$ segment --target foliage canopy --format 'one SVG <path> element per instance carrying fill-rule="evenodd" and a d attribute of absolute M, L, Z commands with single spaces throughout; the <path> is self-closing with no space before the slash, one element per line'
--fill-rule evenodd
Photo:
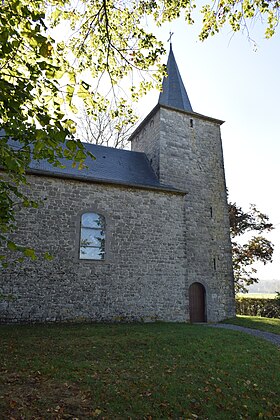
<path fill-rule="evenodd" d="M 274 35 L 278 25 L 280 16 L 280 0 L 214 0 L 210 3 L 207 4 L 202 7 L 203 19 L 203 27 L 200 36 L 201 41 L 205 39 L 210 35 L 214 35 L 227 23 L 229 23 L 233 31 L 246 30 L 249 36 L 248 22 L 251 20 L 255 20 L 259 19 L 263 22 L 265 22 L 265 37 L 270 38 Z"/>
<path fill-rule="evenodd" d="M 124 124 L 134 119 L 132 110 L 128 103 L 129 97 L 136 100 L 150 88 L 159 84 L 165 70 L 160 60 L 165 51 L 162 43 L 145 26 L 145 18 L 150 15 L 159 26 L 184 14 L 187 22 L 193 23 L 192 13 L 195 6 L 192 0 L 78 0 L 74 2 L 70 0 L 2 0 L 0 8 L 0 165 L 5 174 L 0 179 L 0 242 L 15 250 L 20 250 L 30 257 L 35 258 L 34 253 L 7 239 L 7 233 L 15 229 L 15 214 L 19 206 L 37 206 L 19 187 L 26 182 L 26 171 L 32 159 L 44 159 L 58 166 L 62 157 L 72 160 L 74 165 L 83 165 L 86 155 L 81 142 L 74 137 L 77 123 L 77 100 L 81 101 L 89 116 L 96 119 L 99 113 L 109 110 L 111 118 L 121 118 Z M 272 36 L 279 21 L 279 1 L 251 0 L 219 0 L 210 5 L 205 4 L 202 10 L 204 17 L 200 38 L 204 39 L 217 32 L 227 20 L 234 30 L 239 30 L 246 20 L 260 16 L 267 17 L 267 37 Z M 152 69 L 152 78 L 140 78 L 138 85 L 131 76 L 129 95 L 116 94 L 118 83 L 136 72 L 146 73 Z M 104 86 L 109 88 L 112 100 L 104 90 Z M 12 147 L 9 139 L 17 140 Z"/>
<path fill-rule="evenodd" d="M 235 288 L 237 292 L 246 292 L 249 285 L 259 281 L 255 276 L 257 271 L 252 265 L 258 261 L 264 264 L 272 261 L 273 249 L 272 243 L 261 234 L 264 232 L 269 232 L 273 229 L 273 225 L 269 221 L 268 216 L 260 212 L 255 205 L 251 205 L 249 211 L 245 212 L 234 203 L 229 203 L 230 230 L 232 240 L 233 266 L 235 282 Z M 244 244 L 240 243 L 237 238 L 247 233 L 253 234 Z"/>

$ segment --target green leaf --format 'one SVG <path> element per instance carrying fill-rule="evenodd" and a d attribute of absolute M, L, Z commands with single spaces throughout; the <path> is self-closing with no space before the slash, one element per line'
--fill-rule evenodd
<path fill-rule="evenodd" d="M 16 251 L 18 250 L 18 246 L 12 241 L 8 241 L 7 244 L 7 248 L 12 251 Z"/>
<path fill-rule="evenodd" d="M 50 261 L 53 260 L 53 255 L 52 255 L 47 252 L 46 253 L 45 251 L 44 256 L 45 259 Z"/>
<path fill-rule="evenodd" d="M 32 260 L 36 260 L 37 258 L 36 254 L 35 253 L 34 249 L 29 248 L 25 248 L 23 252 L 23 254 L 27 257 L 31 258 Z"/>

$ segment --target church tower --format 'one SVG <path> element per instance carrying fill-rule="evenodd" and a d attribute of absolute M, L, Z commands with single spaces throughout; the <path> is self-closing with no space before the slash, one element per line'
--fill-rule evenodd
<path fill-rule="evenodd" d="M 131 150 L 145 152 L 160 182 L 186 192 L 185 199 L 185 276 L 186 319 L 195 322 L 215 322 L 235 315 L 231 246 L 229 231 L 229 222 L 220 127 L 223 121 L 194 112 L 184 85 L 170 44 L 170 50 L 167 65 L 168 78 L 164 78 L 158 103 L 155 107 L 139 126 L 131 137 Z"/>

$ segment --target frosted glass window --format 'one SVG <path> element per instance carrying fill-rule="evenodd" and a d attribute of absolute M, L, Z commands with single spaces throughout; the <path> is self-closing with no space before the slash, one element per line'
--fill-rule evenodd
<path fill-rule="evenodd" d="M 81 218 L 80 244 L 79 255 L 80 259 L 95 260 L 104 260 L 105 256 L 105 217 L 97 213 L 84 213 Z"/>

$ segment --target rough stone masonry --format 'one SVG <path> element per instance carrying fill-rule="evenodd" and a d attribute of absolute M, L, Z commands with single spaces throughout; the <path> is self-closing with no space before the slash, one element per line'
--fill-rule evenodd
<path fill-rule="evenodd" d="M 25 260 L 20 264 L 11 263 L 7 269 L 0 268 L 0 322 L 89 321 L 199 321 L 216 322 L 235 315 L 230 236 L 220 126 L 223 121 L 193 113 L 171 49 L 167 67 L 169 76 L 163 83 L 163 91 L 156 106 L 135 131 L 131 138 L 131 151 L 113 149 L 92 145 L 84 145 L 97 157 L 96 161 L 88 162 L 89 168 L 80 172 L 68 166 L 64 172 L 45 162 L 33 162 L 29 169 L 29 194 L 40 203 L 38 209 L 22 208 L 17 215 L 18 229 L 13 238 L 16 242 L 36 250 L 39 258 L 35 261 Z M 83 230 L 81 222 L 83 213 L 96 216 L 101 215 L 105 221 L 105 250 L 103 259 L 80 259 Z M 98 247 L 96 243 L 98 229 L 91 228 L 88 246 Z M 42 257 L 48 251 L 53 257 L 52 262 Z"/>

